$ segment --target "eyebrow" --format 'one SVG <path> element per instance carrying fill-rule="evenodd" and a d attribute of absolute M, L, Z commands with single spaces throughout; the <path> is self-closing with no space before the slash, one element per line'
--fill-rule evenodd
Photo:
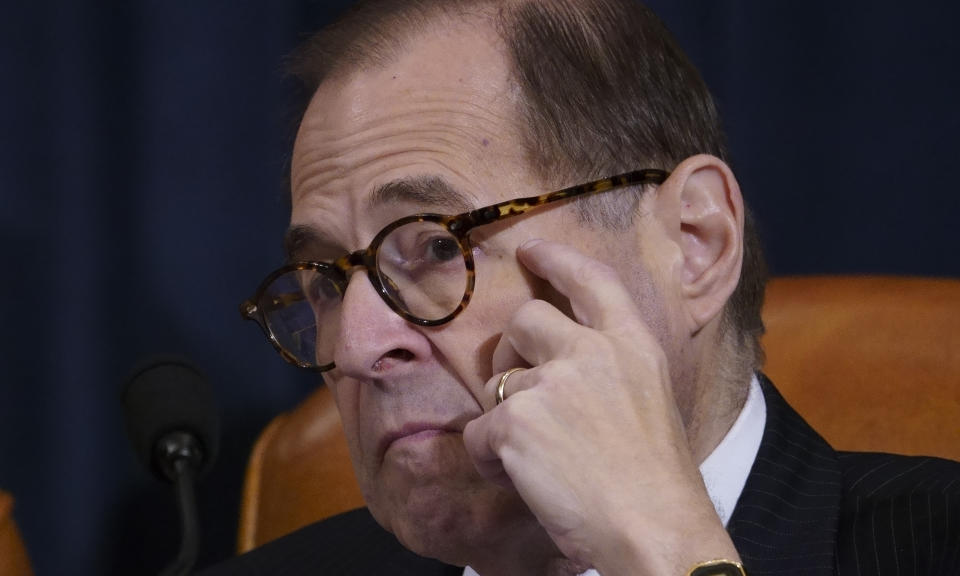
<path fill-rule="evenodd" d="M 309 225 L 294 225 L 289 228 L 284 235 L 283 243 L 284 251 L 286 255 L 287 262 L 297 262 L 305 259 L 305 254 L 311 246 L 324 245 L 328 245 L 332 244 L 328 236 L 320 230 Z"/>
<path fill-rule="evenodd" d="M 476 199 L 468 194 L 457 189 L 441 177 L 437 176 L 423 176 L 391 181 L 376 187 L 368 199 L 368 207 L 372 208 L 392 203 L 410 203 L 432 208 L 440 208 L 456 213 L 468 211 L 475 206 Z"/>
<path fill-rule="evenodd" d="M 475 200 L 472 196 L 457 189 L 439 176 L 422 176 L 413 178 L 394 180 L 376 187 L 367 200 L 367 206 L 371 209 L 389 204 L 407 203 L 422 206 L 428 210 L 438 209 L 445 212 L 456 213 L 465 212 L 474 208 Z M 294 225 L 285 232 L 283 243 L 287 261 L 292 262 L 301 260 L 310 246 L 336 244 L 335 240 L 322 230 L 310 225 Z"/>

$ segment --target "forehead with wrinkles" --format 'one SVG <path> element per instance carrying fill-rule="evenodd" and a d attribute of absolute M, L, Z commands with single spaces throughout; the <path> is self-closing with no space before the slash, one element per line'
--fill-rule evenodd
<path fill-rule="evenodd" d="M 381 177 L 392 168 L 420 171 L 419 176 L 439 174 L 469 182 L 477 175 L 467 173 L 479 163 L 496 161 L 498 155 L 517 155 L 519 139 L 516 128 L 517 91 L 511 79 L 505 47 L 492 28 L 462 25 L 436 29 L 408 41 L 394 60 L 326 79 L 314 94 L 300 127 L 292 158 L 292 195 L 294 203 L 322 188 L 346 185 L 366 171 L 365 187 L 386 183 L 369 181 L 374 173 Z"/>

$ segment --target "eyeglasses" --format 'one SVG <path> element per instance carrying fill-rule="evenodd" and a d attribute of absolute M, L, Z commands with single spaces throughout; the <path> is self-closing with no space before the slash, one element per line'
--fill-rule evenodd
<path fill-rule="evenodd" d="M 666 171 L 649 169 L 630 172 L 540 195 L 509 200 L 453 216 L 428 213 L 406 216 L 384 227 L 366 248 L 345 255 L 332 262 L 305 261 L 288 264 L 269 274 L 259 286 L 254 296 L 241 304 L 240 311 L 245 318 L 257 322 L 271 343 L 286 361 L 301 367 L 322 372 L 334 368 L 333 355 L 340 324 L 340 304 L 347 286 L 349 270 L 363 266 L 372 285 L 389 308 L 409 322 L 423 326 L 436 326 L 449 322 L 465 309 L 474 291 L 475 271 L 469 234 L 474 228 L 523 214 L 540 206 L 571 198 L 596 194 L 628 186 L 660 184 L 670 175 Z"/>

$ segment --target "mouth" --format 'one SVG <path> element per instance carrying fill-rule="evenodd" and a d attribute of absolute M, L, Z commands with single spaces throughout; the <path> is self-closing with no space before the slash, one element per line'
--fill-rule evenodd
<path fill-rule="evenodd" d="M 393 445 L 398 442 L 424 440 L 440 435 L 447 434 L 462 434 L 463 428 L 450 423 L 428 423 L 412 422 L 404 425 L 399 429 L 386 433 L 381 439 L 378 445 L 378 452 L 379 460 L 382 461 L 387 451 Z"/>

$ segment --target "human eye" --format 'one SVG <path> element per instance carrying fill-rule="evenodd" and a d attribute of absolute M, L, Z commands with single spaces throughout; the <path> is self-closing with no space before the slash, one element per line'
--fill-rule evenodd
<path fill-rule="evenodd" d="M 394 231 L 387 239 L 381 249 L 381 259 L 384 258 L 410 269 L 426 266 L 441 265 L 461 258 L 461 248 L 457 239 L 443 227 L 433 222 L 415 222 L 403 226 Z"/>
<path fill-rule="evenodd" d="M 342 284 L 335 270 L 324 268 L 313 270 L 303 271 L 301 278 L 301 284 L 304 295 L 313 307 L 322 308 L 339 303 L 342 297 Z"/>
<path fill-rule="evenodd" d="M 431 238 L 427 241 L 424 251 L 425 258 L 431 260 L 439 262 L 446 262 L 460 257 L 461 251 L 459 244 L 453 236 L 445 235 L 438 235 Z"/>
<path fill-rule="evenodd" d="M 431 231 L 418 234 L 412 239 L 403 251 L 405 264 L 409 269 L 434 268 L 439 268 L 462 260 L 460 245 L 457 240 L 445 231 Z"/>

